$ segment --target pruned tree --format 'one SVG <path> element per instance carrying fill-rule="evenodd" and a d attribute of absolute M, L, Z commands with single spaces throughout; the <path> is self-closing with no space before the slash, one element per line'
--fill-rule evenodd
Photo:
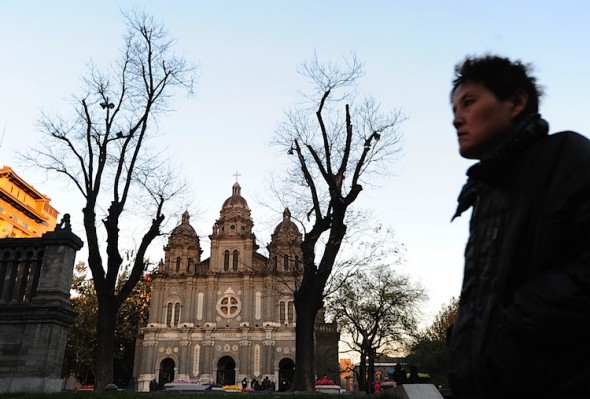
<path fill-rule="evenodd" d="M 356 84 L 363 74 L 363 66 L 353 54 L 342 67 L 332 63 L 322 64 L 316 56 L 309 62 L 304 63 L 300 73 L 311 81 L 312 91 L 303 95 L 306 103 L 286 113 L 286 120 L 276 130 L 275 142 L 295 158 L 294 169 L 289 172 L 286 181 L 288 195 L 284 199 L 305 229 L 302 245 L 303 274 L 294 296 L 296 312 L 296 367 L 292 390 L 315 391 L 314 323 L 318 310 L 322 308 L 325 288 L 347 232 L 346 218 L 351 206 L 357 199 L 364 187 L 376 173 L 387 173 L 389 163 L 400 149 L 401 139 L 398 129 L 401 118 L 399 113 L 384 114 L 375 100 L 369 97 L 361 99 L 355 95 Z"/>
<path fill-rule="evenodd" d="M 426 297 L 425 291 L 417 284 L 412 283 L 408 276 L 401 274 L 386 266 L 381 266 L 368 271 L 359 271 L 339 281 L 339 289 L 327 298 L 328 308 L 333 312 L 346 339 L 344 340 L 351 350 L 360 353 L 360 369 L 358 375 L 359 389 L 369 392 L 369 388 L 374 380 L 374 369 L 375 359 L 379 353 L 385 353 L 389 351 L 396 351 L 403 346 L 404 340 L 416 333 L 420 315 L 419 306 Z"/>
<path fill-rule="evenodd" d="M 88 269 L 84 261 L 76 264 L 71 288 L 73 293 L 71 300 L 73 310 L 79 314 L 69 331 L 62 372 L 64 377 L 74 372 L 83 385 L 93 385 L 95 380 L 95 367 L 97 334 L 96 330 L 98 311 L 98 304 L 93 282 L 88 276 Z M 114 368 L 116 377 L 114 381 L 119 387 L 128 382 L 132 375 L 135 350 L 135 339 L 140 327 L 147 323 L 149 312 L 149 304 L 151 296 L 151 273 L 146 272 L 122 305 L 116 317 L 115 334 Z M 126 258 L 125 265 L 118 279 L 117 286 L 119 290 L 127 280 L 131 258 Z"/>
<path fill-rule="evenodd" d="M 84 93 L 74 97 L 74 118 L 52 117 L 43 113 L 40 119 L 40 127 L 44 137 L 40 146 L 23 155 L 25 159 L 40 168 L 66 178 L 82 196 L 84 203 L 82 214 L 88 253 L 88 265 L 91 270 L 98 302 L 96 374 L 96 389 L 100 390 L 113 381 L 114 338 L 116 313 L 139 281 L 146 267 L 145 254 L 150 244 L 158 236 L 165 218 L 163 212 L 166 203 L 181 192 L 184 186 L 161 158 L 161 154 L 153 152 L 148 140 L 155 134 L 157 117 L 168 111 L 173 89 L 180 88 L 192 93 L 194 66 L 173 54 L 173 43 L 163 25 L 143 12 L 124 13 L 127 29 L 121 54 L 110 69 L 104 72 L 92 65 L 84 79 Z M 125 216 L 150 215 L 138 241 L 133 265 L 126 281 L 118 290 L 117 281 L 123 260 L 123 244 L 120 239 L 121 228 L 138 228 L 139 220 L 124 224 Z"/>
<path fill-rule="evenodd" d="M 133 375 L 136 345 L 136 338 L 140 328 L 146 326 L 149 316 L 149 310 L 151 295 L 152 274 L 156 266 L 152 264 L 147 271 L 143 273 L 141 278 L 129 295 L 122 304 L 117 314 L 115 328 L 114 377 L 114 381 L 119 387 L 126 386 Z M 133 253 L 130 253 L 130 257 L 126 260 L 118 279 L 117 289 L 121 288 L 129 278 L 130 267 L 127 267 L 127 261 L 133 261 Z M 129 262 L 129 266 L 134 263 Z"/>
<path fill-rule="evenodd" d="M 453 298 L 446 304 L 444 304 L 430 326 L 429 326 L 409 342 L 407 361 L 415 366 L 420 370 L 427 373 L 431 376 L 431 382 L 438 386 L 448 387 L 447 374 L 447 334 L 449 329 L 456 319 L 459 302 L 457 298 Z"/>
<path fill-rule="evenodd" d="M 447 335 L 449 329 L 456 320 L 459 304 L 459 299 L 452 297 L 448 304 L 444 304 L 430 326 L 423 333 L 424 337 L 433 340 L 442 340 L 446 341 Z"/>
<path fill-rule="evenodd" d="M 75 373 L 80 382 L 84 385 L 94 382 L 94 373 L 96 345 L 96 326 L 97 300 L 92 281 L 87 279 L 86 273 L 87 267 L 84 262 L 79 262 L 75 265 L 71 288 L 73 293 L 70 299 L 73 310 L 78 314 L 73 324 L 69 329 L 62 369 L 62 377 L 66 377 L 71 373 Z"/>

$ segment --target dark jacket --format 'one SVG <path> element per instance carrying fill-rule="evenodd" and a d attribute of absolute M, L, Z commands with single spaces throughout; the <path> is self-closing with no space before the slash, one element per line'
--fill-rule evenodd
<path fill-rule="evenodd" d="M 458 315 L 449 336 L 449 382 L 455 398 L 590 398 L 590 242 L 590 140 L 570 131 L 547 136 L 548 125 L 535 114 L 517 126 L 501 149 L 491 160 L 479 162 L 468 170 L 468 180 L 461 193 L 456 215 L 473 206 L 470 227 L 470 235 L 465 252 L 465 270 Z"/>

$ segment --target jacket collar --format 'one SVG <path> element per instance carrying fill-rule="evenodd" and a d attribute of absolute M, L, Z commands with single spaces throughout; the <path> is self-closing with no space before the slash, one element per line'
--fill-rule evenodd
<path fill-rule="evenodd" d="M 462 189 L 458 199 L 458 206 L 452 220 L 459 216 L 466 210 L 474 204 L 479 188 L 483 184 L 492 184 L 503 177 L 512 165 L 531 144 L 541 138 L 547 136 L 549 128 L 548 123 L 537 114 L 531 114 L 524 118 L 514 126 L 507 136 L 506 140 L 490 158 L 481 161 L 470 167 L 467 171 L 468 180 Z"/>
<path fill-rule="evenodd" d="M 537 114 L 531 114 L 517 123 L 508 135 L 505 141 L 491 157 L 477 163 L 468 169 L 467 176 L 471 179 L 476 179 L 486 183 L 491 183 L 501 177 L 520 156 L 532 143 L 548 134 L 548 123 Z"/>

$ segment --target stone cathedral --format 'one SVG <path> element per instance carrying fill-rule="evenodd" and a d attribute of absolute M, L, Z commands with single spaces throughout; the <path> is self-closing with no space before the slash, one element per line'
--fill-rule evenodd
<path fill-rule="evenodd" d="M 138 379 L 138 391 L 149 391 L 149 382 L 155 379 L 161 388 L 165 383 L 177 380 L 199 381 L 203 383 L 238 384 L 245 378 L 250 382 L 254 378 L 260 381 L 266 377 L 273 381 L 278 390 L 288 385 L 292 378 L 295 365 L 295 310 L 293 302 L 293 293 L 298 275 L 301 271 L 301 233 L 290 217 L 289 209 L 285 209 L 282 220 L 276 227 L 267 248 L 268 258 L 258 252 L 251 213 L 246 200 L 242 197 L 240 184 L 236 182 L 232 188 L 232 195 L 223 202 L 219 218 L 213 225 L 210 241 L 210 258 L 201 260 L 202 252 L 197 231 L 191 226 L 188 212 L 183 213 L 181 223 L 172 231 L 164 250 L 165 256 L 152 280 L 152 293 L 148 324 L 140 330 L 136 345 L 134 376 Z M 338 350 L 339 335 L 335 323 L 325 323 L 321 312 L 316 322 L 316 371 L 318 375 L 326 375 L 335 380 L 339 381 Z"/>

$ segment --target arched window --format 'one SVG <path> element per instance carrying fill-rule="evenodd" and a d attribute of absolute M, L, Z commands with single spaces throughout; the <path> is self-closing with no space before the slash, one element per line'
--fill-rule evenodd
<path fill-rule="evenodd" d="M 180 270 L 181 263 L 181 259 L 182 258 L 178 257 L 176 259 L 176 272 L 179 272 Z"/>
<path fill-rule="evenodd" d="M 281 325 L 290 324 L 295 323 L 294 305 L 293 301 L 279 301 L 279 321 Z"/>
<path fill-rule="evenodd" d="M 300 267 L 299 258 L 296 254 L 295 259 L 295 263 L 294 268 L 295 270 L 299 270 Z"/>
<path fill-rule="evenodd" d="M 283 258 L 284 268 L 285 271 L 289 270 L 289 259 L 288 255 L 285 254 Z"/>
<path fill-rule="evenodd" d="M 187 272 L 189 272 L 189 274 L 193 265 L 193 258 L 189 257 L 188 260 L 187 268 Z"/>
<path fill-rule="evenodd" d="M 295 322 L 294 305 L 293 301 L 288 301 L 287 306 L 287 317 L 290 323 L 294 323 Z"/>
<path fill-rule="evenodd" d="M 180 318 L 180 314 L 181 306 L 179 302 L 176 302 L 174 308 L 174 326 L 178 326 L 178 325 Z"/>
<path fill-rule="evenodd" d="M 286 323 L 286 319 L 285 318 L 286 314 L 285 309 L 285 303 L 284 301 L 280 301 L 279 304 L 279 321 L 281 324 L 282 325 Z"/>
<path fill-rule="evenodd" d="M 274 266 L 273 270 L 276 270 L 277 268 L 278 262 L 278 258 L 275 254 L 274 259 Z"/>
<path fill-rule="evenodd" d="M 180 302 L 170 302 L 167 304 L 166 319 L 166 326 L 170 327 L 174 327 L 178 325 L 180 318 L 181 305 Z"/>
<path fill-rule="evenodd" d="M 224 253 L 224 271 L 229 271 L 229 257 L 230 253 L 229 250 L 226 250 Z"/>
<path fill-rule="evenodd" d="M 168 303 L 167 307 L 166 318 L 166 326 L 171 327 L 172 325 L 173 306 L 173 304 L 172 303 Z"/>
<path fill-rule="evenodd" d="M 239 253 L 239 251 L 238 250 L 234 250 L 233 253 L 233 271 L 236 272 L 238 271 Z"/>

